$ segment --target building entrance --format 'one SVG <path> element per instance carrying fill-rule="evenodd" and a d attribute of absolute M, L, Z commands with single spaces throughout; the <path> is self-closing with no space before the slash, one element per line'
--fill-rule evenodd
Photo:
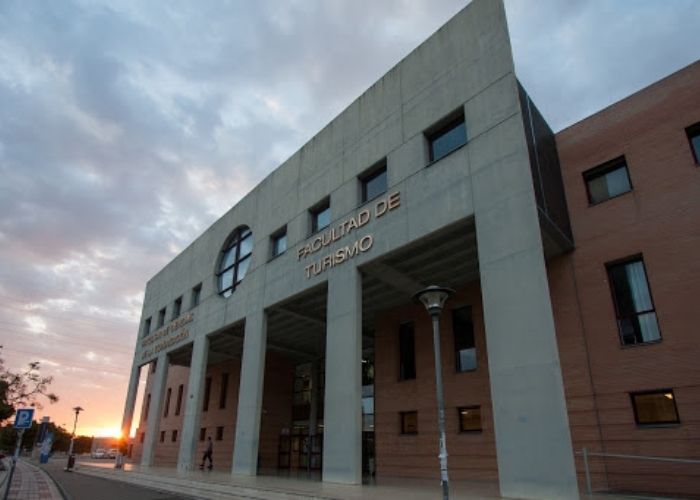
<path fill-rule="evenodd" d="M 322 466 L 323 434 L 309 435 L 309 430 L 308 426 L 294 426 L 287 434 L 285 428 L 280 436 L 279 441 L 278 468 L 283 469 L 316 471 L 321 470 Z"/>

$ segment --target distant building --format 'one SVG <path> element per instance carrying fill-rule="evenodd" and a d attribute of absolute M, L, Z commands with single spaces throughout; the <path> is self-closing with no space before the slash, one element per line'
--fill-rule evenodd
<path fill-rule="evenodd" d="M 700 62 L 693 65 L 554 135 L 515 76 L 503 5 L 495 0 L 475 0 L 386 74 L 148 282 L 124 417 L 124 429 L 139 420 L 133 455 L 141 464 L 193 469 L 199 461 L 208 435 L 214 439 L 214 467 L 248 475 L 317 470 L 324 481 L 358 483 L 367 474 L 438 478 L 436 406 L 432 335 L 428 313 L 410 299 L 413 293 L 432 283 L 457 289 L 441 318 L 450 478 L 499 480 L 502 495 L 525 498 L 576 497 L 585 484 L 581 452 L 685 458 L 700 458 L 700 351 L 696 343 L 700 289 Z M 593 488 L 691 494 L 700 491 L 699 466 L 592 455 L 590 460 Z M 141 415 L 134 415 L 140 366 L 150 366 Z"/>

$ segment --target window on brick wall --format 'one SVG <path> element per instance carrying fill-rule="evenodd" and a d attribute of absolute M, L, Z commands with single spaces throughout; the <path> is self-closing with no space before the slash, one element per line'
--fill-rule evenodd
<path fill-rule="evenodd" d="M 165 431 L 161 431 L 160 433 L 160 437 L 159 439 L 162 444 L 165 440 Z"/>
<path fill-rule="evenodd" d="M 700 122 L 699 122 L 691 126 L 686 129 L 686 133 L 690 143 L 690 147 L 693 155 L 694 160 L 696 164 L 700 165 Z"/>
<path fill-rule="evenodd" d="M 631 191 L 632 189 L 626 161 L 623 155 L 622 156 L 591 169 L 583 173 L 583 175 L 586 185 L 589 203 L 593 205 L 621 195 Z"/>
<path fill-rule="evenodd" d="M 632 402 L 636 424 L 640 426 L 653 425 L 678 424 L 680 422 L 674 395 L 672 389 L 665 389 L 663 390 L 647 391 L 630 394 Z"/>
<path fill-rule="evenodd" d="M 173 430 L 172 432 L 171 439 L 172 442 L 176 442 L 177 440 L 178 432 L 177 430 Z"/>
<path fill-rule="evenodd" d="M 226 407 L 228 387 L 229 377 L 228 373 L 222 373 L 220 393 L 219 408 L 223 409 Z"/>
<path fill-rule="evenodd" d="M 416 378 L 415 349 L 415 342 L 414 325 L 412 322 L 402 323 L 399 327 L 399 380 L 407 380 Z"/>
<path fill-rule="evenodd" d="M 204 427 L 200 428 L 199 437 L 199 441 L 205 441 L 206 435 L 206 429 L 207 428 Z"/>
<path fill-rule="evenodd" d="M 474 371 L 477 367 L 476 353 L 471 306 L 467 306 L 452 310 L 452 318 L 455 346 L 456 364 L 456 368 L 458 372 Z"/>
<path fill-rule="evenodd" d="M 218 426 L 216 429 L 216 439 L 217 441 L 221 441 L 223 438 L 223 432 L 224 430 L 223 426 Z"/>
<path fill-rule="evenodd" d="M 211 391 L 211 385 L 212 381 L 211 377 L 207 377 L 205 380 L 205 386 L 203 402 L 203 411 L 208 411 L 209 406 L 209 402 Z"/>
<path fill-rule="evenodd" d="M 178 386 L 178 391 L 176 403 L 175 414 L 176 416 L 180 415 L 181 409 L 184 387 L 182 384 Z"/>
<path fill-rule="evenodd" d="M 168 417 L 170 404 L 172 389 L 168 387 L 166 394 L 166 396 L 164 404 L 164 412 L 163 417 Z"/>
<path fill-rule="evenodd" d="M 418 428 L 417 411 L 408 411 L 406 412 L 400 412 L 400 424 L 401 434 L 407 435 L 416 434 L 418 433 Z"/>
<path fill-rule="evenodd" d="M 481 421 L 481 411 L 480 406 L 471 406 L 467 407 L 462 407 L 458 408 L 459 426 L 460 432 L 474 432 L 482 430 Z"/>
<path fill-rule="evenodd" d="M 623 261 L 607 264 L 607 268 L 613 294 L 621 345 L 633 345 L 654 342 L 661 340 L 659 327 L 643 261 L 640 255 Z"/>

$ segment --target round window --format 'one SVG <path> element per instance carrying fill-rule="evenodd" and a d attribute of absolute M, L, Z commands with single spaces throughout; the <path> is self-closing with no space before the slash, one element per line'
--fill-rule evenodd
<path fill-rule="evenodd" d="M 225 297 L 229 297 L 235 290 L 238 285 L 244 278 L 250 264 L 253 245 L 253 239 L 251 230 L 246 226 L 239 226 L 229 237 L 226 242 L 221 253 L 217 276 L 219 294 Z"/>

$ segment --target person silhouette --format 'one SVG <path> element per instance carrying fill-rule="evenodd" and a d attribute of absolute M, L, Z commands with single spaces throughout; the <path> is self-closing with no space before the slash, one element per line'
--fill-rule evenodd
<path fill-rule="evenodd" d="M 212 458 L 213 450 L 213 443 L 210 435 L 207 439 L 207 445 L 204 453 L 202 458 L 202 462 L 200 465 L 200 469 L 204 469 L 206 459 L 210 460 L 209 461 L 208 469 L 211 470 L 213 467 L 213 462 Z"/>

